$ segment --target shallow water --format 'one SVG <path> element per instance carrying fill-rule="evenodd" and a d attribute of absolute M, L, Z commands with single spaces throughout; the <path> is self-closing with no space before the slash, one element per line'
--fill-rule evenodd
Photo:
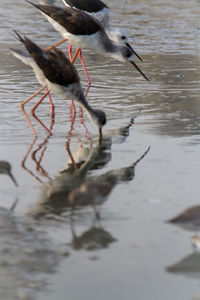
<path fill-rule="evenodd" d="M 199 204 L 200 134 L 200 107 L 199 103 L 200 81 L 200 22 L 200 1 L 151 1 L 114 1 L 110 3 L 113 24 L 125 28 L 138 53 L 143 57 L 144 63 L 137 63 L 151 80 L 147 83 L 132 66 L 98 56 L 88 51 L 83 52 L 92 84 L 87 100 L 96 108 L 103 107 L 109 120 L 105 127 L 103 144 L 99 145 L 96 130 L 84 114 L 83 120 L 76 116 L 73 131 L 70 127 L 70 103 L 57 96 L 52 96 L 56 106 L 56 113 L 52 136 L 48 137 L 47 133 L 35 120 L 31 119 L 38 134 L 35 139 L 20 109 L 20 102 L 29 97 L 39 86 L 31 70 L 12 56 L 8 51 L 9 47 L 21 47 L 12 34 L 13 28 L 30 37 L 40 45 L 47 46 L 59 40 L 59 34 L 53 31 L 51 25 L 27 3 L 15 0 L 11 3 L 7 0 L 1 5 L 0 86 L 1 119 L 0 126 L 0 160 L 7 160 L 12 166 L 12 172 L 19 185 L 15 187 L 9 176 L 1 174 L 0 195 L 0 236 L 1 242 L 0 253 L 0 295 L 2 299 L 67 299 L 106 299 L 199 299 L 199 290 L 200 269 L 198 265 L 199 256 L 191 247 L 191 233 L 165 223 L 185 208 Z M 67 196 L 71 190 L 87 180 L 108 180 L 111 173 L 116 183 L 106 202 L 101 206 L 100 220 L 96 220 L 93 208 L 88 206 L 76 210 L 72 218 Z M 69 145 L 72 154 L 75 150 L 86 155 L 87 162 L 76 173 L 67 163 L 70 157 L 65 145 Z M 48 99 L 37 109 L 37 116 L 50 127 L 50 112 Z M 87 85 L 80 63 L 76 62 L 85 89 Z M 133 164 L 146 152 L 150 145 L 150 150 L 133 168 Z M 37 100 L 33 100 L 26 108 L 28 113 Z M 9 210 L 17 199 L 14 211 Z M 46 2 L 60 4 L 59 0 Z"/>

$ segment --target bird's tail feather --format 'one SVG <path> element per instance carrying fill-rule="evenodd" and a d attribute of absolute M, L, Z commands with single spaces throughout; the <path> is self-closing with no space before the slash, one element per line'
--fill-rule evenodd
<path fill-rule="evenodd" d="M 25 40 L 14 28 L 13 31 L 16 35 L 19 41 L 21 41 L 23 44 L 25 41 Z"/>
<path fill-rule="evenodd" d="M 26 51 L 21 50 L 13 48 L 9 48 L 9 49 L 15 57 L 19 59 L 24 63 L 28 65 L 32 65 L 34 61 L 33 60 L 33 59 L 30 54 Z"/>

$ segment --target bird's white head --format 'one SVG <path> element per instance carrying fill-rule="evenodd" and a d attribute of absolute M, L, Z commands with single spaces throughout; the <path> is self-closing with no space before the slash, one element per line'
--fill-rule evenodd
<path fill-rule="evenodd" d="M 124 45 L 124 43 L 128 43 L 128 37 L 127 33 L 123 30 L 119 28 L 114 28 L 114 29 L 112 28 L 111 30 L 107 32 L 110 39 L 120 45 Z"/>
<path fill-rule="evenodd" d="M 140 61 L 144 61 L 142 59 L 132 47 L 129 43 L 128 37 L 127 33 L 123 30 L 119 28 L 113 28 L 107 32 L 108 35 L 110 39 L 118 45 L 124 46 L 125 45 L 131 49 L 133 51 L 134 55 L 136 55 Z"/>

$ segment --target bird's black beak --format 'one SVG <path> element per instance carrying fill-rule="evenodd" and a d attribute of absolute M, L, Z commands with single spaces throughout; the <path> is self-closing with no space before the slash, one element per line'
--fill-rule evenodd
<path fill-rule="evenodd" d="M 99 142 L 101 145 L 103 135 L 102 134 L 102 128 L 99 128 Z"/>
<path fill-rule="evenodd" d="M 130 44 L 126 42 L 126 44 L 125 42 L 126 46 L 130 48 L 133 52 L 139 59 L 139 60 L 143 62 L 143 60 L 136 52 L 131 46 Z"/>
<path fill-rule="evenodd" d="M 134 61 L 130 61 L 130 62 L 140 73 L 148 82 L 149 80 L 147 76 L 146 76 L 136 64 Z"/>

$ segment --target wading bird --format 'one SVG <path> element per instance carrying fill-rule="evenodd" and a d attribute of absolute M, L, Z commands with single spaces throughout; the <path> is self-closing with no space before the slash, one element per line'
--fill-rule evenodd
<path fill-rule="evenodd" d="M 36 7 L 48 20 L 53 26 L 64 38 L 62 41 L 46 49 L 49 49 L 58 45 L 67 40 L 73 45 L 79 47 L 76 52 L 74 59 L 75 60 L 78 53 L 82 60 L 80 47 L 84 48 L 85 47 L 95 51 L 96 52 L 107 57 L 111 57 L 120 61 L 125 62 L 130 62 L 140 73 L 148 82 L 149 80 L 145 74 L 139 68 L 134 61 L 134 53 L 132 49 L 128 46 L 124 45 L 119 45 L 113 42 L 108 36 L 100 22 L 96 19 L 85 13 L 79 10 L 68 7 L 64 9 L 60 7 L 55 6 L 41 5 L 37 5 L 27 0 L 26 1 Z M 87 72 L 83 64 L 87 76 Z M 89 84 L 91 83 L 88 78 Z"/>
<path fill-rule="evenodd" d="M 27 50 L 26 52 L 21 50 L 10 48 L 10 49 L 14 56 L 15 56 L 26 64 L 31 66 L 39 82 L 43 87 L 37 92 L 33 95 L 39 94 L 42 90 L 46 88 L 47 90 L 43 96 L 31 110 L 31 114 L 36 117 L 34 112 L 38 106 L 49 93 L 51 89 L 52 93 L 61 94 L 65 98 L 71 97 L 75 99 L 83 109 L 85 109 L 91 119 L 96 126 L 99 130 L 99 134 L 100 140 L 102 137 L 102 128 L 106 123 L 106 116 L 104 112 L 105 111 L 93 109 L 88 103 L 83 93 L 81 84 L 79 76 L 75 67 L 67 58 L 61 50 L 55 49 L 52 51 L 46 51 L 42 49 L 28 38 L 20 35 L 14 30 L 20 42 L 22 42 Z M 35 96 L 28 97 L 28 99 L 21 103 L 21 108 L 25 116 L 28 118 L 26 114 L 23 106 Z M 41 124 L 50 134 L 52 132 L 43 124 Z M 29 120 L 29 124 L 32 129 L 34 134 L 37 135 L 30 122 Z"/>
<path fill-rule="evenodd" d="M 110 24 L 110 8 L 104 3 L 100 0 L 63 0 L 63 3 L 67 6 L 83 11 L 93 17 L 100 21 L 100 22 L 104 28 L 110 39 L 114 41 L 119 44 L 124 45 L 124 44 L 132 49 L 135 55 L 142 61 L 144 61 L 142 59 L 129 44 L 128 37 L 127 33 L 123 30 L 119 28 L 112 28 Z"/>

